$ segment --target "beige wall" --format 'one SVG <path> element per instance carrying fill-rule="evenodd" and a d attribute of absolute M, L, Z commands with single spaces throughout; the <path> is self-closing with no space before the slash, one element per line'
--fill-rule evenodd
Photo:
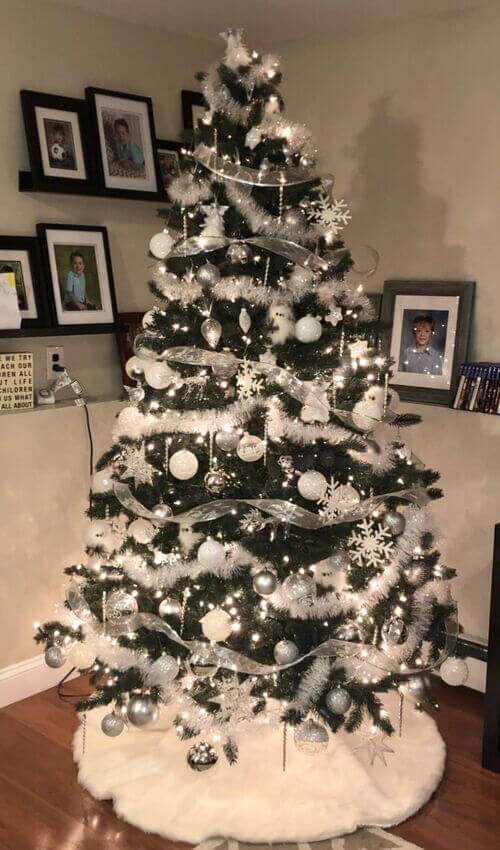
<path fill-rule="evenodd" d="M 87 85 L 152 96 L 158 137 L 177 139 L 181 129 L 180 89 L 196 87 L 193 74 L 207 65 L 219 50 L 217 45 L 135 26 L 39 0 L 0 0 L 1 61 L 0 90 L 0 234 L 33 235 L 37 222 L 96 224 L 108 227 L 118 306 L 124 312 L 149 306 L 147 243 L 157 228 L 156 203 L 43 194 L 20 194 L 17 189 L 18 170 L 29 168 L 18 90 L 26 88 L 82 98 Z M 0 668 L 37 654 L 32 638 L 31 621 L 50 617 L 54 602 L 61 598 L 64 566 L 81 558 L 87 488 L 87 442 L 82 412 L 74 407 L 2 415 L 0 421 L 1 489 L 0 493 L 1 537 L 0 579 Z M 66 363 L 94 397 L 119 394 L 121 384 L 114 337 L 105 335 L 57 338 L 65 348 Z M 118 403 L 104 403 L 90 406 L 98 455 L 109 445 L 113 416 Z M 30 350 L 35 353 L 36 384 L 44 384 L 45 346 L 51 339 L 0 340 L 0 351 Z"/>
<path fill-rule="evenodd" d="M 477 290 L 471 357 L 500 361 L 500 241 L 499 96 L 500 88 L 500 6 L 496 5 L 469 13 L 423 19 L 403 25 L 293 44 L 282 51 L 285 76 L 283 89 L 289 115 L 308 124 L 315 136 L 324 169 L 336 175 L 335 196 L 347 198 L 354 216 L 346 237 L 352 245 L 371 244 L 381 253 L 381 266 L 367 288 L 380 291 L 386 278 L 449 278 L 477 280 Z M 446 561 L 460 571 L 455 591 L 459 601 L 461 621 L 469 633 L 487 636 L 493 527 L 500 518 L 498 483 L 500 471 L 500 419 L 419 405 L 412 408 L 424 416 L 424 423 L 407 434 L 417 453 L 441 471 L 446 497 L 434 507 L 443 535 L 441 545 Z"/>

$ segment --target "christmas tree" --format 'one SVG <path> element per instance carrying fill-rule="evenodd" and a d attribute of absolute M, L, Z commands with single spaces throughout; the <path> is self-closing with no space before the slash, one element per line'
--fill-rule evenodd
<path fill-rule="evenodd" d="M 448 583 L 454 572 L 441 564 L 425 503 L 441 496 L 436 473 L 422 466 L 402 439 L 400 429 L 418 420 L 397 411 L 397 395 L 390 387 L 390 362 L 383 353 L 370 299 L 363 293 L 360 274 L 340 236 L 350 217 L 345 203 L 333 197 L 333 178 L 319 174 L 308 129 L 284 119 L 278 59 L 247 50 L 238 31 L 227 31 L 225 59 L 199 78 L 208 109 L 169 189 L 171 207 L 160 212 L 167 225 L 149 243 L 154 262 L 151 288 L 159 303 L 147 313 L 127 370 L 137 385 L 129 389 L 129 403 L 117 417 L 112 448 L 99 461 L 91 486 L 86 562 L 68 568 L 68 592 L 53 621 L 38 628 L 36 639 L 46 645 L 46 663 L 57 668 L 68 658 L 81 671 L 89 670 L 93 693 L 78 705 L 80 711 L 108 705 L 101 727 L 108 737 L 120 734 L 127 723 L 149 728 L 166 702 L 178 704 L 176 726 L 179 739 L 202 739 L 189 749 L 188 762 L 196 770 L 210 766 L 222 751 L 230 763 L 237 761 L 240 723 L 292 725 L 298 749 L 316 751 L 339 729 L 353 732 L 368 721 L 371 736 L 366 745 L 373 758 L 392 751 L 382 739 L 394 731 L 395 721 L 384 707 L 384 696 L 395 690 L 422 705 L 428 699 L 426 674 L 449 656 L 454 608 Z M 459 659 L 447 658 L 443 670 L 450 683 L 462 682 L 467 670 Z"/>

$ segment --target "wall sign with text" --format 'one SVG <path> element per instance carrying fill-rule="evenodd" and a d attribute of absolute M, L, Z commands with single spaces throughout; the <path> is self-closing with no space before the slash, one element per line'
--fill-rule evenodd
<path fill-rule="evenodd" d="M 0 410 L 28 409 L 33 407 L 33 357 L 32 353 L 15 352 L 7 354 L 0 354 Z"/>

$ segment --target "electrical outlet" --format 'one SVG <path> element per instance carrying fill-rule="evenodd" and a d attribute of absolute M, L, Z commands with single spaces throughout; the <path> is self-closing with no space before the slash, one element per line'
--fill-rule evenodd
<path fill-rule="evenodd" d="M 46 349 L 46 361 L 47 377 L 50 382 L 60 375 L 60 369 L 54 369 L 55 366 L 64 368 L 65 364 L 64 357 L 64 346 L 48 346 Z"/>

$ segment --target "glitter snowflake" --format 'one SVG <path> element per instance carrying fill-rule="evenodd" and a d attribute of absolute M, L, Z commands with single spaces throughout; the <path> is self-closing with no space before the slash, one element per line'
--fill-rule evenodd
<path fill-rule="evenodd" d="M 360 502 L 360 497 L 358 492 L 350 484 L 344 485 L 338 482 L 332 477 L 326 487 L 323 497 L 317 502 L 321 507 L 319 513 L 325 520 L 330 521 L 352 509 Z"/>
<path fill-rule="evenodd" d="M 254 720 L 255 717 L 253 709 L 260 699 L 251 695 L 251 691 L 255 683 L 249 678 L 240 683 L 236 674 L 235 676 L 223 680 L 219 685 L 219 693 L 208 700 L 219 705 L 217 716 L 218 721 L 222 723 L 236 723 Z"/>
<path fill-rule="evenodd" d="M 122 473 L 122 478 L 133 478 L 135 488 L 140 484 L 152 484 L 153 478 L 155 470 L 149 463 L 146 458 L 145 451 L 145 445 L 143 442 L 139 450 L 135 447 L 127 449 L 123 458 L 124 470 Z"/>
<path fill-rule="evenodd" d="M 351 215 L 346 203 L 343 199 L 338 201 L 332 198 L 326 193 L 321 193 L 318 199 L 311 208 L 308 209 L 307 216 L 309 220 L 322 226 L 332 233 L 336 237 L 351 219 Z"/>
<path fill-rule="evenodd" d="M 356 529 L 352 533 L 348 541 L 349 546 L 354 550 L 351 554 L 352 561 L 360 566 L 367 565 L 376 568 L 383 566 L 384 562 L 390 558 L 394 545 L 389 530 L 380 524 L 371 519 L 365 517 L 357 524 Z"/>
<path fill-rule="evenodd" d="M 265 381 L 253 367 L 249 360 L 244 360 L 240 367 L 236 378 L 236 382 L 238 390 L 238 397 L 243 400 L 248 399 L 262 391 Z"/>

